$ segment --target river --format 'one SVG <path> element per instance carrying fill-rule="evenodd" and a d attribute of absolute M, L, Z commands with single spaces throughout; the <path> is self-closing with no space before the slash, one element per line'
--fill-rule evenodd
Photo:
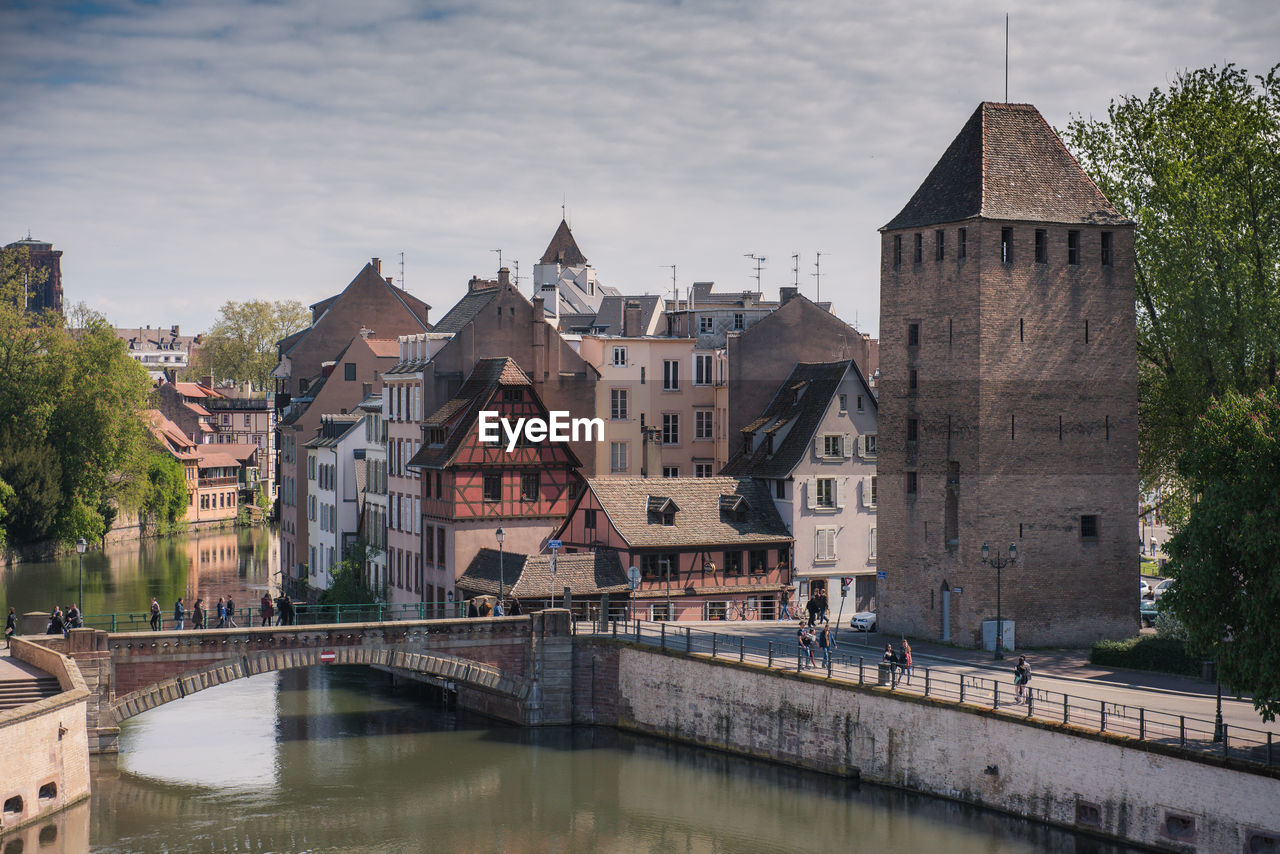
<path fill-rule="evenodd" d="M 204 691 L 124 722 L 118 755 L 93 758 L 93 796 L 41 831 L 40 854 L 67 852 L 418 852 L 870 852 L 874 854 L 1048 852 L 1126 854 L 1130 849 L 950 802 L 596 728 L 519 729 L 445 709 L 440 697 L 411 685 L 393 689 L 388 675 L 365 668 L 319 667 L 259 675 Z M 160 594 L 248 595 L 270 581 L 275 539 L 245 531 L 176 538 L 106 554 L 85 594 L 90 608 L 138 610 L 136 603 Z M 65 560 L 41 574 L 51 586 L 31 582 L 29 564 L 3 576 L 9 600 L 41 599 L 50 590 L 68 590 Z"/>

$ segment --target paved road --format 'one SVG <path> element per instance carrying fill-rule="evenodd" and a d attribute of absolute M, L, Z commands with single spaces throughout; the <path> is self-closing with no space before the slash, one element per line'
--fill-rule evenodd
<path fill-rule="evenodd" d="M 1214 683 L 1186 677 L 1100 667 L 1090 664 L 1085 650 L 1037 650 L 1027 654 L 1033 669 L 1034 704 L 1036 717 L 1057 717 L 1061 714 L 1063 693 L 1069 696 L 1069 718 L 1097 725 L 1102 702 L 1108 703 L 1108 719 L 1121 731 L 1120 717 L 1131 716 L 1136 720 L 1139 708 L 1145 709 L 1144 722 L 1148 732 L 1161 728 L 1176 735 L 1178 715 L 1210 723 L 1214 721 L 1216 698 Z M 991 683 L 1000 682 L 1000 707 L 1012 705 L 1012 671 L 1016 658 L 993 663 L 989 653 L 922 642 L 912 642 L 913 656 L 918 671 L 925 667 L 935 671 L 933 693 L 950 694 L 955 700 L 960 677 L 969 677 L 968 701 L 977 703 L 979 695 L 994 700 Z M 669 624 L 669 631 L 682 632 L 686 624 L 701 632 L 712 632 L 732 638 L 745 637 L 748 644 L 763 648 L 773 640 L 778 662 L 785 656 L 794 663 L 796 623 L 715 621 L 711 622 Z M 875 679 L 875 667 L 886 643 L 899 641 L 896 637 L 845 630 L 839 631 L 837 657 L 849 661 L 847 672 L 856 674 L 857 658 L 863 657 L 865 680 Z M 1248 698 L 1222 697 L 1223 721 L 1229 728 L 1242 727 L 1274 734 L 1275 754 L 1280 762 L 1280 721 L 1264 723 Z M 921 673 L 906 690 L 923 692 Z M 721 650 L 737 650 L 737 640 L 727 641 Z M 1077 713 L 1075 698 L 1085 701 Z M 1189 724 L 1189 732 L 1197 730 L 1195 724 Z"/>

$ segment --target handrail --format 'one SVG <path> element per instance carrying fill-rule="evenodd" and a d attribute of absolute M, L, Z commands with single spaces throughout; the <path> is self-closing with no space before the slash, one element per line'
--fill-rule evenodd
<path fill-rule="evenodd" d="M 632 641 L 691 654 L 761 664 L 771 669 L 800 672 L 810 668 L 829 678 L 839 677 L 861 685 L 872 683 L 894 692 L 916 695 L 962 705 L 989 708 L 1016 718 L 1070 725 L 1101 733 L 1126 736 L 1192 753 L 1211 754 L 1264 766 L 1280 766 L 1280 745 L 1272 732 L 1234 725 L 1215 726 L 1213 721 L 1136 706 L 1028 687 L 1025 702 L 1015 702 L 1014 689 L 999 680 L 937 667 L 914 666 L 909 674 L 900 666 L 884 664 L 879 659 L 845 654 L 831 654 L 828 663 L 810 667 L 796 642 L 752 641 L 738 634 L 727 634 L 670 623 L 626 619 L 602 624 L 594 621 L 575 631 Z M 814 649 L 815 661 L 822 662 L 821 650 Z"/>

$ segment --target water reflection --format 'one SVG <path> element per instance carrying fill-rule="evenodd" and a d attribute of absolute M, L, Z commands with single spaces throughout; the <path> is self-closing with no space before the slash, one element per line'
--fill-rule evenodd
<path fill-rule="evenodd" d="M 428 694 L 392 692 L 385 675 L 361 668 L 314 668 L 243 679 L 156 709 L 126 723 L 119 758 L 96 762 L 91 832 L 94 850 L 106 852 L 213 851 L 678 851 L 685 852 L 872 851 L 880 854 L 936 850 L 952 852 L 1121 851 L 1086 839 L 932 799 L 620 734 L 603 728 L 522 730 L 455 715 Z"/>
<path fill-rule="evenodd" d="M 221 596 L 234 596 L 238 606 L 254 606 L 265 588 L 278 589 L 280 572 L 278 536 L 268 528 L 244 528 L 209 531 L 112 545 L 105 550 L 91 549 L 84 557 L 85 615 L 146 611 L 154 595 L 168 614 L 177 596 L 181 595 L 189 608 L 197 596 L 202 596 L 209 607 Z M 26 563 L 0 568 L 0 613 L 12 605 L 20 611 L 50 611 L 55 603 L 65 607 L 78 596 L 79 574 L 78 556 L 73 553 L 52 561 Z"/>

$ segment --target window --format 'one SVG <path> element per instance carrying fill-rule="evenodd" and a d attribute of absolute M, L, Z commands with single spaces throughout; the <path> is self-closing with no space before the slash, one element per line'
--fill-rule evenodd
<path fill-rule="evenodd" d="M 584 509 L 583 514 L 584 528 L 589 531 L 594 531 L 597 527 L 597 511 L 594 509 Z"/>
<path fill-rule="evenodd" d="M 1035 229 L 1034 236 L 1034 241 L 1035 263 L 1040 264 L 1047 264 L 1047 233 L 1045 229 Z"/>
<path fill-rule="evenodd" d="M 483 500 L 487 502 L 499 502 L 502 498 L 502 479 L 501 475 L 483 475 Z"/>
<path fill-rule="evenodd" d="M 677 556 L 672 554 L 646 554 L 641 556 L 640 566 L 643 578 L 664 578 L 669 575 L 673 575 L 672 569 L 677 563 Z"/>
<path fill-rule="evenodd" d="M 745 329 L 745 317 L 744 313 L 734 313 L 733 318 L 733 330 L 741 330 Z"/>
<path fill-rule="evenodd" d="M 912 417 L 907 419 L 906 425 L 907 429 L 906 440 L 909 442 L 914 442 L 918 441 L 919 418 Z"/>
<path fill-rule="evenodd" d="M 918 472 L 914 471 L 907 471 L 905 474 L 905 494 L 909 497 L 915 497 L 918 493 Z"/>
<path fill-rule="evenodd" d="M 842 447 L 842 436 L 838 434 L 827 434 L 823 436 L 823 456 L 827 458 L 837 458 L 843 456 Z"/>
<path fill-rule="evenodd" d="M 918 389 L 918 374 L 917 369 L 911 367 L 908 371 L 908 390 L 914 390 Z"/>
<path fill-rule="evenodd" d="M 668 603 L 663 602 L 659 602 L 650 605 L 650 621 L 668 621 L 671 619 L 670 610 Z"/>
<path fill-rule="evenodd" d="M 1082 515 L 1080 518 L 1080 531 L 1082 539 L 1098 539 L 1098 519 L 1097 515 Z"/>
<path fill-rule="evenodd" d="M 355 363 L 348 362 L 344 364 L 344 379 L 348 382 L 352 382 L 356 380 L 356 367 Z"/>
<path fill-rule="evenodd" d="M 724 573 L 727 575 L 741 575 L 742 571 L 742 551 L 726 551 L 724 554 Z"/>
<path fill-rule="evenodd" d="M 878 503 L 878 477 L 873 475 L 866 478 L 867 496 L 867 506 L 874 509 Z"/>
<path fill-rule="evenodd" d="M 920 343 L 920 325 L 918 322 L 908 323 L 907 336 L 907 345 L 910 347 L 918 347 Z"/>
<path fill-rule="evenodd" d="M 817 478 L 815 481 L 816 494 L 814 503 L 816 508 L 834 509 L 836 506 L 836 482 L 834 478 Z"/>
<path fill-rule="evenodd" d="M 436 552 L 437 558 L 437 563 L 440 568 L 444 569 L 446 565 L 446 531 L 445 527 L 441 526 L 436 529 L 437 543 L 437 548 Z"/>
<path fill-rule="evenodd" d="M 709 354 L 695 354 L 694 359 L 694 385 L 699 386 L 706 386 L 712 384 L 712 356 Z"/>
<path fill-rule="evenodd" d="M 709 440 L 713 438 L 713 412 L 710 410 L 697 410 L 695 413 L 695 440 Z"/>
<path fill-rule="evenodd" d="M 864 411 L 863 400 L 862 395 L 856 395 L 856 411 L 860 412 Z"/>
<path fill-rule="evenodd" d="M 679 388 L 679 360 L 664 360 L 663 365 L 663 391 L 677 391 Z"/>
<path fill-rule="evenodd" d="M 862 436 L 863 446 L 863 456 L 866 458 L 874 458 L 877 454 L 877 434 L 873 433 L 867 433 Z"/>
<path fill-rule="evenodd" d="M 674 445 L 679 444 L 679 413 L 663 413 L 662 441 L 664 445 Z"/>
<path fill-rule="evenodd" d="M 709 600 L 705 602 L 705 620 L 723 620 L 727 619 L 728 607 L 728 602 L 724 600 Z"/>
<path fill-rule="evenodd" d="M 869 530 L 869 560 L 873 561 L 876 559 L 877 543 L 877 531 L 874 527 Z"/>
<path fill-rule="evenodd" d="M 836 561 L 836 528 L 829 527 L 815 529 L 815 561 Z"/>
<path fill-rule="evenodd" d="M 627 444 L 624 442 L 612 442 L 610 448 L 610 472 L 615 473 L 626 472 L 628 467 L 627 462 Z"/>
<path fill-rule="evenodd" d="M 838 400 L 839 414 L 843 415 L 847 413 L 847 394 L 838 394 Z"/>
<path fill-rule="evenodd" d="M 699 316 L 699 332 L 702 334 L 711 334 L 714 330 L 714 318 L 710 316 Z"/>
<path fill-rule="evenodd" d="M 777 499 L 784 500 L 786 499 L 786 479 L 777 479 L 775 482 L 775 496 Z"/>
<path fill-rule="evenodd" d="M 694 463 L 694 476 L 700 478 L 713 477 L 713 464 L 709 463 Z"/>
<path fill-rule="evenodd" d="M 443 472 L 437 472 L 435 476 L 435 499 L 442 499 L 443 487 Z"/>
<path fill-rule="evenodd" d="M 944 260 L 945 255 L 944 230 L 939 229 L 935 231 L 935 248 L 936 260 L 940 262 Z"/>
<path fill-rule="evenodd" d="M 540 496 L 540 473 L 536 471 L 522 473 L 521 478 L 521 492 L 522 500 L 527 501 L 537 501 Z"/>
<path fill-rule="evenodd" d="M 611 389 L 610 394 L 610 416 L 612 420 L 624 420 L 628 418 L 628 391 L 625 389 Z"/>
<path fill-rule="evenodd" d="M 1012 263 L 1013 245 L 1013 229 L 1009 227 L 1005 227 L 1001 229 L 1001 262 L 1006 264 Z"/>
<path fill-rule="evenodd" d="M 967 257 L 967 228 L 961 226 L 958 230 L 957 257 L 962 260 Z"/>
<path fill-rule="evenodd" d="M 627 348 L 623 346 L 614 346 L 612 355 L 614 366 L 627 366 Z"/>
<path fill-rule="evenodd" d="M 894 269 L 898 269 L 901 267 L 902 259 L 902 235 L 895 235 L 893 245 L 893 265 Z"/>
<path fill-rule="evenodd" d="M 758 575 L 763 574 L 768 570 L 767 562 L 768 549 L 753 549 L 748 552 L 748 573 Z"/>
<path fill-rule="evenodd" d="M 640 384 L 643 385 L 646 383 L 646 367 L 641 365 L 640 370 Z"/>
<path fill-rule="evenodd" d="M 914 263 L 919 264 L 922 262 L 923 244 L 923 238 L 922 233 L 916 233 L 914 236 L 914 253 L 913 257 Z"/>
<path fill-rule="evenodd" d="M 1101 266 L 1112 266 L 1112 233 L 1104 230 L 1101 234 Z"/>
<path fill-rule="evenodd" d="M 515 388 L 504 388 L 502 391 L 502 400 L 505 402 L 519 402 L 523 401 L 523 389 Z"/>
<path fill-rule="evenodd" d="M 1079 265 L 1079 238 L 1080 232 L 1077 230 L 1069 230 L 1067 234 L 1068 260 L 1068 265 Z"/>
<path fill-rule="evenodd" d="M 662 466 L 662 478 L 679 478 L 679 466 Z"/>
<path fill-rule="evenodd" d="M 246 413 L 243 417 L 243 426 L 247 428 L 251 426 L 251 416 Z"/>

